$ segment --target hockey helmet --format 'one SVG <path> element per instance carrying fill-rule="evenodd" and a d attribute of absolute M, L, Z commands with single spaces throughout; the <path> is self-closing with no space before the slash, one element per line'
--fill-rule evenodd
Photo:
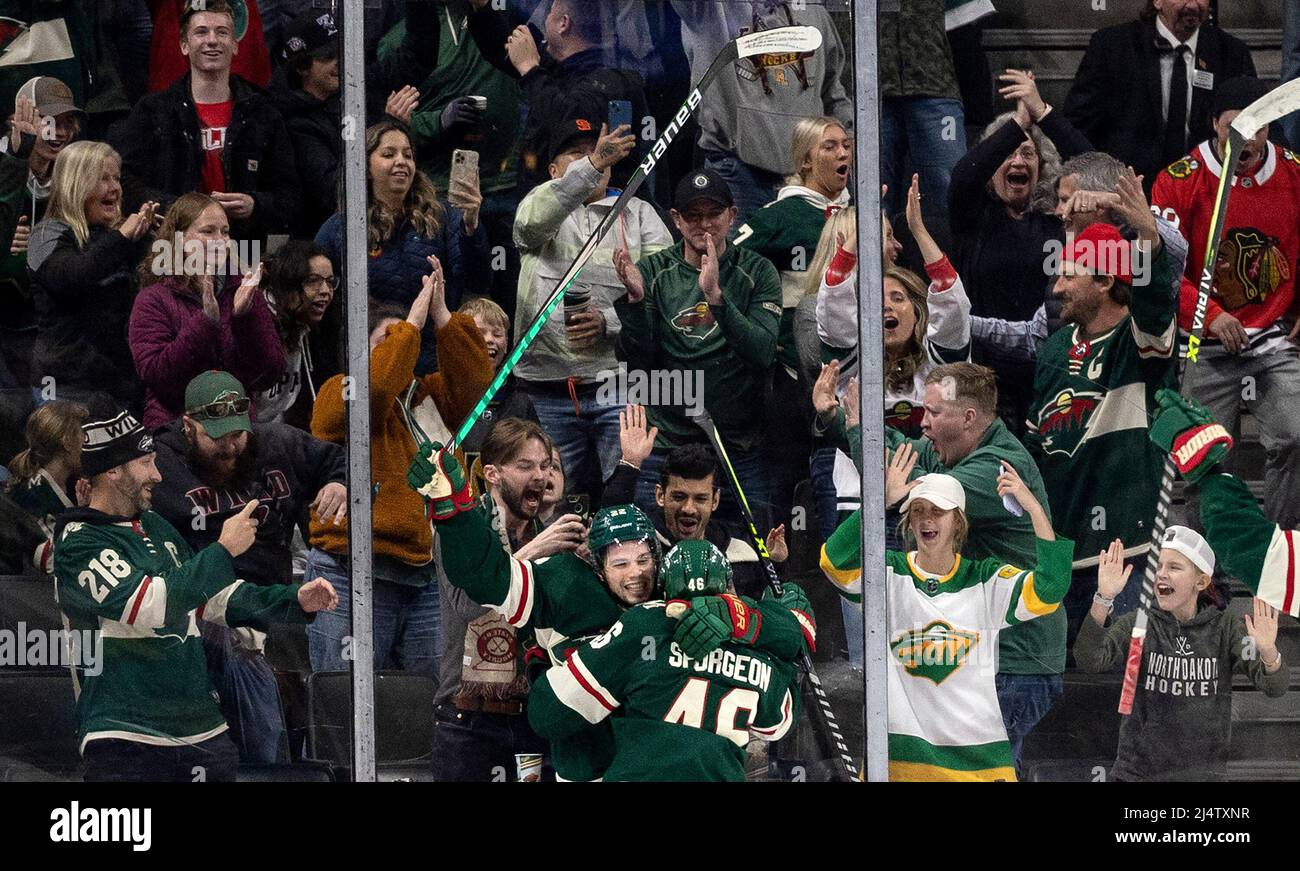
<path fill-rule="evenodd" d="M 587 542 L 597 573 L 603 578 L 604 551 L 612 545 L 639 541 L 647 541 L 656 566 L 656 575 L 661 561 L 661 551 L 656 531 L 652 522 L 645 513 L 633 505 L 619 505 L 601 509 L 593 516 L 589 530 Z"/>
<path fill-rule="evenodd" d="M 723 553 L 713 544 L 706 540 L 683 540 L 673 547 L 664 557 L 661 575 L 665 599 L 687 599 L 699 596 L 716 595 L 728 592 L 732 579 L 732 567 Z"/>

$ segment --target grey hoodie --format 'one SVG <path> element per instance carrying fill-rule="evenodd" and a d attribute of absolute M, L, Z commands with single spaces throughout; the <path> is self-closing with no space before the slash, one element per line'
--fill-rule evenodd
<path fill-rule="evenodd" d="M 794 126 L 800 119 L 825 115 L 835 117 L 851 131 L 854 109 L 842 82 L 845 53 L 830 14 L 820 5 L 763 0 L 716 2 L 705 0 L 674 0 L 673 6 L 683 21 L 683 44 L 691 69 L 691 81 L 696 82 L 726 42 L 755 29 L 770 29 L 793 25 L 812 25 L 822 32 L 823 44 L 811 57 L 794 60 L 770 55 L 739 61 L 721 73 L 703 97 L 699 120 L 701 130 L 700 149 L 734 154 L 744 163 L 784 175 L 793 171 L 791 149 Z"/>
<path fill-rule="evenodd" d="M 1243 618 L 1204 604 L 1189 622 L 1181 625 L 1171 613 L 1152 607 L 1132 714 L 1123 719 L 1112 780 L 1225 780 L 1230 745 L 1232 673 L 1242 672 L 1270 698 L 1285 694 L 1290 673 L 1286 664 L 1269 675 L 1258 657 L 1251 656 Z M 1077 664 L 1084 672 L 1106 671 L 1124 662 L 1137 612 L 1131 612 L 1116 619 L 1104 630 L 1089 616 L 1084 619 L 1073 649 Z"/>

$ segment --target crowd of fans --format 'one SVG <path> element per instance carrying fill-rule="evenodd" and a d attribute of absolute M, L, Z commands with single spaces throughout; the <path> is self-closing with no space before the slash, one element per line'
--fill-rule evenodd
<path fill-rule="evenodd" d="M 587 552 L 590 515 L 601 506 L 637 504 L 664 545 L 707 538 L 729 559 L 738 593 L 760 598 L 765 573 L 696 413 L 707 409 L 774 562 L 784 563 L 797 483 L 811 481 L 812 529 L 834 583 L 854 597 L 849 516 L 859 505 L 857 220 L 850 177 L 855 148 L 847 48 L 821 4 L 677 2 L 418 0 L 367 5 L 366 119 L 342 116 L 338 21 L 325 0 L 152 0 L 113 33 L 121 100 L 91 115 L 84 79 L 40 70 L 18 90 L 0 156 L 0 238 L 11 240 L 0 274 L 8 303 L 0 344 L 0 383 L 6 397 L 3 569 L 10 574 L 53 571 L 62 513 L 91 503 L 94 482 L 80 466 L 82 430 L 126 411 L 152 436 L 159 478 L 151 504 L 198 553 L 257 501 L 255 539 L 233 561 L 237 577 L 264 587 L 323 577 L 339 599 L 309 624 L 296 666 L 305 671 L 346 670 L 352 658 L 345 447 L 352 383 L 345 372 L 341 281 L 346 222 L 365 221 L 373 496 L 374 664 L 437 678 L 435 768 L 443 779 L 489 779 L 500 762 L 545 746 L 527 727 L 526 643 L 511 623 L 444 576 L 439 537 L 406 474 L 417 453 L 452 439 L 695 80 L 726 41 L 750 30 L 809 23 L 823 33 L 817 53 L 740 61 L 705 94 L 689 132 L 636 193 L 465 440 L 459 454 L 507 549 L 520 561 Z M 1070 651 L 1090 670 L 1120 663 L 1134 610 L 1151 540 L 1164 455 L 1153 430 L 1158 390 L 1179 385 L 1179 344 L 1189 333 L 1227 124 L 1265 91 L 1244 44 L 1208 21 L 1208 0 L 1152 0 L 1140 19 L 1095 33 L 1063 106 L 1045 103 L 1031 71 L 1009 69 L 991 77 L 1006 113 L 959 75 L 966 34 L 945 32 L 942 0 L 912 0 L 880 20 L 883 317 L 891 576 L 932 594 L 968 559 L 972 589 L 1015 577 L 985 603 L 999 654 L 978 727 L 954 740 L 926 718 L 964 716 L 959 695 L 890 696 L 917 724 L 900 730 L 937 747 L 1007 741 L 996 761 L 956 752 L 930 768 L 898 755 L 896 776 L 991 772 L 1014 779 L 1023 740 L 1059 697 Z M 1182 387 L 1231 430 L 1249 409 L 1267 453 L 1265 514 L 1284 530 L 1300 525 L 1296 270 L 1300 263 L 1300 161 L 1279 129 L 1261 131 L 1246 147 L 1194 377 Z M 209 672 L 243 762 L 271 763 L 293 754 L 266 643 L 298 618 L 259 629 L 204 623 Z M 1175 628 L 1217 616 L 1214 543 L 1179 526 L 1162 553 L 1159 610 Z M 1271 694 L 1286 689 L 1274 643 L 1278 602 L 1258 600 L 1253 624 L 1199 628 L 1198 655 L 1239 659 L 1244 633 L 1264 652 L 1242 666 Z M 1159 740 L 1126 726 L 1119 754 L 1126 779 L 1187 772 L 1158 751 Z M 343 140 L 361 137 L 367 166 L 364 214 L 342 208 Z M 1171 713 L 1158 701 L 1143 709 L 1155 731 L 1192 716 L 1202 729 L 1227 731 L 1223 709 Z M 862 663 L 860 605 L 842 602 L 848 659 Z M 1203 743 L 1211 774 L 1227 752 L 1223 740 Z M 966 603 L 931 616 L 967 620 Z M 966 148 L 966 122 L 986 125 Z"/>

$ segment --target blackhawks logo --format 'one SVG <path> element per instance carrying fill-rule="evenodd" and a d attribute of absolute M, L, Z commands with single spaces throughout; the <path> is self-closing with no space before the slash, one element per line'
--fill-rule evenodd
<path fill-rule="evenodd" d="M 890 645 L 891 651 L 910 676 L 931 679 L 936 685 L 941 683 L 965 663 L 971 651 L 979 640 L 979 633 L 955 628 L 945 621 L 937 620 L 931 622 L 921 629 L 908 630 L 899 635 Z"/>
<path fill-rule="evenodd" d="M 1248 228 L 1230 228 L 1225 234 L 1215 263 L 1214 298 L 1228 311 L 1234 311 L 1246 305 L 1265 302 L 1271 293 L 1290 276 L 1290 268 L 1279 247 L 1279 240 L 1256 229 Z"/>
<path fill-rule="evenodd" d="M 691 306 L 681 310 L 671 319 L 671 325 L 678 331 L 689 338 L 702 341 L 710 337 L 717 329 L 717 323 L 707 302 L 701 301 Z"/>
<path fill-rule="evenodd" d="M 1055 398 L 1042 407 L 1037 414 L 1037 428 L 1042 447 L 1046 452 L 1073 455 L 1087 431 L 1090 418 L 1102 400 L 1103 394 L 1098 391 L 1076 391 L 1072 388 L 1066 388 L 1058 393 Z"/>
<path fill-rule="evenodd" d="M 1189 157 L 1183 157 L 1168 166 L 1166 171 L 1173 177 L 1177 179 L 1184 179 L 1191 175 L 1199 166 L 1199 162 Z"/>

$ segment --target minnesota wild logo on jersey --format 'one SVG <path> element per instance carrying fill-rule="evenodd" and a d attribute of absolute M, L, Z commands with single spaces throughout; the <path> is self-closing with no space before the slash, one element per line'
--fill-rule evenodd
<path fill-rule="evenodd" d="M 687 337 L 700 341 L 709 338 L 717 329 L 717 323 L 707 302 L 701 301 L 680 311 L 672 318 L 671 323 L 673 327 Z"/>
<path fill-rule="evenodd" d="M 980 637 L 978 632 L 957 629 L 945 620 L 935 620 L 920 629 L 906 630 L 891 642 L 890 649 L 909 675 L 928 679 L 939 685 L 965 663 L 971 651 L 978 642 Z"/>
<path fill-rule="evenodd" d="M 1099 391 L 1077 391 L 1072 388 L 1063 389 L 1048 403 L 1038 410 L 1036 416 L 1042 449 L 1048 453 L 1058 453 L 1072 456 L 1082 442 L 1087 432 L 1090 418 L 1102 400 L 1104 394 Z"/>
<path fill-rule="evenodd" d="M 919 434 L 921 421 L 924 413 L 924 406 L 905 400 L 899 400 L 890 407 L 886 407 L 885 420 L 886 425 L 900 430 L 909 435 Z"/>

